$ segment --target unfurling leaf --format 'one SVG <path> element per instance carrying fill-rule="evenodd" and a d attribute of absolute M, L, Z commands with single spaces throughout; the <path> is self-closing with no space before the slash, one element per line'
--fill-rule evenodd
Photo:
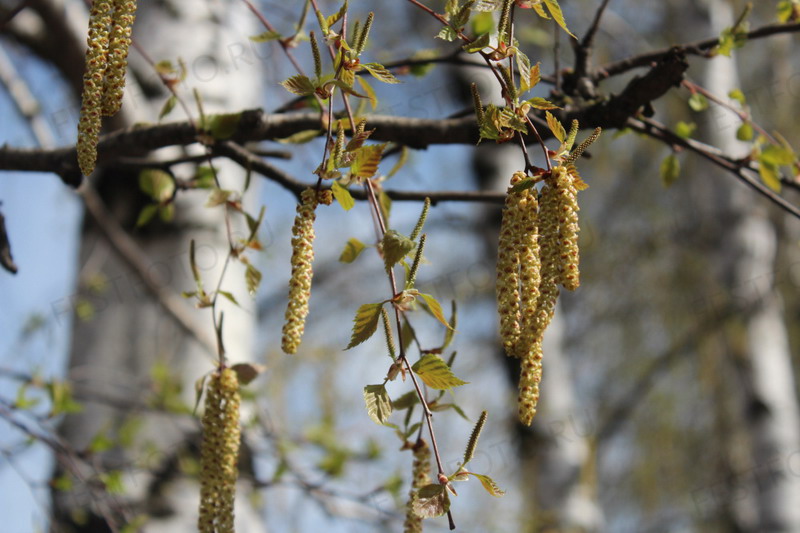
<path fill-rule="evenodd" d="M 490 33 L 486 33 L 476 38 L 472 41 L 462 46 L 462 49 L 468 53 L 476 53 L 480 51 L 489 46 L 490 42 Z"/>
<path fill-rule="evenodd" d="M 768 161 L 759 160 L 759 174 L 763 182 L 771 189 L 776 192 L 780 192 L 781 188 L 779 169 L 778 166 Z"/>
<path fill-rule="evenodd" d="M 365 68 L 372 76 L 382 82 L 392 84 L 403 83 L 398 79 L 382 65 L 378 63 L 362 63 L 361 66 Z"/>
<path fill-rule="evenodd" d="M 290 92 L 297 95 L 304 96 L 312 95 L 317 90 L 314 84 L 307 76 L 299 75 L 294 75 L 280 83 L 282 86 Z"/>
<path fill-rule="evenodd" d="M 553 18 L 564 31 L 577 40 L 577 37 L 569 30 L 567 26 L 562 12 L 557 0 L 544 0 L 544 3 Z"/>
<path fill-rule="evenodd" d="M 362 242 L 355 238 L 350 238 L 346 244 L 339 258 L 339 261 L 345 263 L 352 263 L 359 256 L 366 246 Z"/>
<path fill-rule="evenodd" d="M 736 134 L 736 138 L 741 141 L 751 141 L 754 135 L 754 131 L 752 125 L 748 122 L 744 122 L 737 130 Z"/>
<path fill-rule="evenodd" d="M 346 211 L 350 210 L 355 204 L 355 202 L 352 196 L 348 190 L 337 181 L 333 181 L 332 184 L 331 189 L 335 198 L 342 208 Z"/>
<path fill-rule="evenodd" d="M 262 279 L 262 273 L 252 265 L 248 264 L 246 270 L 245 275 L 245 279 L 248 292 L 251 296 L 255 294 L 259 286 Z"/>
<path fill-rule="evenodd" d="M 504 495 L 505 491 L 501 490 L 495 482 L 488 476 L 479 474 L 471 473 L 469 474 L 475 477 L 479 480 L 486 491 L 493 496 L 500 497 Z"/>
<path fill-rule="evenodd" d="M 443 515 L 449 510 L 450 505 L 449 496 L 444 485 L 438 484 L 429 484 L 419 489 L 417 493 L 417 497 L 413 502 L 413 513 L 422 518 L 431 518 Z"/>
<path fill-rule="evenodd" d="M 700 112 L 708 108 L 709 104 L 708 100 L 702 93 L 696 92 L 689 97 L 688 104 L 691 109 L 696 112 Z"/>
<path fill-rule="evenodd" d="M 368 415 L 376 424 L 383 425 L 386 423 L 392 411 L 392 403 L 384 384 L 378 385 L 366 385 L 363 392 Z"/>
<path fill-rule="evenodd" d="M 158 119 L 160 120 L 170 113 L 174 108 L 177 102 L 177 98 L 173 93 L 166 101 L 158 115 Z"/>
<path fill-rule="evenodd" d="M 354 160 L 351 166 L 351 172 L 356 176 L 364 178 L 369 178 L 374 176 L 377 171 L 386 144 L 363 146 L 356 151 Z"/>
<path fill-rule="evenodd" d="M 371 337 L 375 333 L 380 317 L 380 312 L 383 302 L 379 303 L 361 305 L 358 310 L 354 319 L 354 323 L 350 342 L 346 349 L 349 349 L 362 343 Z"/>
<path fill-rule="evenodd" d="M 433 316 L 448 328 L 451 328 L 443 313 L 441 306 L 437 300 L 433 296 L 429 294 L 419 293 L 418 296 L 422 298 Z"/>
<path fill-rule="evenodd" d="M 384 259 L 387 270 L 391 269 L 394 265 L 400 261 L 417 246 L 414 241 L 394 230 L 388 230 L 384 235 L 382 243 Z"/>
<path fill-rule="evenodd" d="M 175 180 L 168 172 L 157 169 L 145 169 L 140 172 L 139 177 L 139 186 L 141 191 L 148 196 L 155 202 L 160 203 L 168 201 L 174 195 L 175 189 Z"/>
<path fill-rule="evenodd" d="M 444 390 L 463 385 L 468 383 L 455 376 L 447 364 L 442 358 L 435 354 L 425 354 L 412 366 L 412 370 L 423 380 L 427 386 L 439 390 Z"/>
<path fill-rule="evenodd" d="M 563 143 L 567 136 L 566 132 L 563 126 L 554 115 L 553 116 L 548 110 L 546 113 L 546 119 L 548 126 L 553 134 L 559 142 Z"/>

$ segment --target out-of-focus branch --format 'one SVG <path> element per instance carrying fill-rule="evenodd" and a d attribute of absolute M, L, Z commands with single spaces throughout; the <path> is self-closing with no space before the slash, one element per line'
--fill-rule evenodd
<path fill-rule="evenodd" d="M 0 212 L 0 265 L 5 269 L 13 274 L 17 274 L 18 268 L 14 262 L 12 257 L 10 245 L 6 229 L 4 216 Z"/>
<path fill-rule="evenodd" d="M 689 55 L 705 55 L 713 48 L 719 44 L 719 38 L 715 37 L 704 40 L 675 46 L 632 56 L 597 68 L 592 75 L 593 81 L 597 82 L 623 73 L 636 68 L 648 66 L 660 60 L 665 56 L 676 51 Z M 800 21 L 795 23 L 775 24 L 766 25 L 749 32 L 745 35 L 747 40 L 754 40 L 779 34 L 800 32 Z"/>
<path fill-rule="evenodd" d="M 627 127 L 673 146 L 680 146 L 697 154 L 729 172 L 763 196 L 782 209 L 800 219 L 800 208 L 789 202 L 766 186 L 758 179 L 752 176 L 747 172 L 758 172 L 743 162 L 735 161 L 713 149 L 709 149 L 708 146 L 691 139 L 684 139 L 653 119 L 643 118 L 639 119 L 630 119 Z"/>

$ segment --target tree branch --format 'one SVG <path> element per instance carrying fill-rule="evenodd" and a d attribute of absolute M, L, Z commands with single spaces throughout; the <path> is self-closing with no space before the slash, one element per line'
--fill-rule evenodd
<path fill-rule="evenodd" d="M 686 44 L 674 46 L 637 55 L 605 65 L 596 69 L 592 75 L 592 81 L 597 82 L 639 67 L 650 66 L 653 62 L 661 60 L 665 56 L 676 51 L 689 55 L 704 55 L 711 49 L 719 44 L 719 38 L 715 37 L 704 40 Z M 763 26 L 747 33 L 745 37 L 749 40 L 758 39 L 778 34 L 800 32 L 800 22 L 793 23 L 775 24 Z"/>

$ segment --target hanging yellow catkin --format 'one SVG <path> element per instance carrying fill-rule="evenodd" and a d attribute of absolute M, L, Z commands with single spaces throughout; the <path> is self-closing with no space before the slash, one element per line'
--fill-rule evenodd
<path fill-rule="evenodd" d="M 82 104 L 79 117 L 77 148 L 79 166 L 83 175 L 89 175 L 94 169 L 97 157 L 97 146 L 101 124 L 102 101 L 105 72 L 107 67 L 107 57 L 109 45 L 109 35 L 111 22 L 112 0 L 94 0 L 90 12 L 85 68 L 83 84 Z"/>
<path fill-rule="evenodd" d="M 121 107 L 125 82 L 125 75 L 127 67 L 127 59 L 131 38 L 132 27 L 135 19 L 136 5 L 136 0 L 114 0 L 114 10 L 108 52 L 108 62 L 104 84 L 102 104 L 102 115 L 111 116 L 117 113 Z"/>
<path fill-rule="evenodd" d="M 509 355 L 516 355 L 515 347 L 519 338 L 520 333 L 519 254 L 518 244 L 521 238 L 521 226 L 519 204 L 523 194 L 511 192 L 511 188 L 524 178 L 524 174 L 515 172 L 510 181 L 510 185 L 503 210 L 500 230 L 496 271 L 496 293 L 498 313 L 500 320 L 500 336 L 505 352 Z"/>
<path fill-rule="evenodd" d="M 539 396 L 539 387 L 542 376 L 542 340 L 545 330 L 552 319 L 559 293 L 558 284 L 559 274 L 558 233 L 559 229 L 556 190 L 552 185 L 546 185 L 542 190 L 538 213 L 540 276 L 539 293 L 533 318 L 526 326 L 526 334 L 530 340 L 526 351 L 520 354 L 521 362 L 521 370 L 519 384 L 518 409 L 519 420 L 526 425 L 530 425 L 535 417 Z"/>
<path fill-rule="evenodd" d="M 205 410 L 202 421 L 203 435 L 200 470 L 200 505 L 198 523 L 199 533 L 234 533 L 234 502 L 238 472 L 237 464 L 240 442 L 240 428 L 239 417 L 240 397 L 237 373 L 229 368 L 212 374 L 206 391 Z"/>
<path fill-rule="evenodd" d="M 420 438 L 415 444 L 410 445 L 413 453 L 412 478 L 412 483 L 406 507 L 406 518 L 404 522 L 404 533 L 422 533 L 423 529 L 423 519 L 415 513 L 413 509 L 414 503 L 418 496 L 417 492 L 422 487 L 431 483 L 430 474 L 431 470 L 430 459 L 430 450 L 428 445 L 425 440 Z"/>
<path fill-rule="evenodd" d="M 559 263 L 560 276 L 559 283 L 569 290 L 576 290 L 580 284 L 579 271 L 579 259 L 578 236 L 579 227 L 578 216 L 577 190 L 574 184 L 573 177 L 567 167 L 560 166 L 553 169 L 555 189 L 557 198 Z"/>
<path fill-rule="evenodd" d="M 540 257 L 538 227 L 538 204 L 535 189 L 525 190 L 519 205 L 520 235 L 518 250 L 520 265 L 520 336 L 514 348 L 517 357 L 523 357 L 528 354 L 537 336 L 534 324 L 539 296 L 539 288 L 541 283 L 540 268 Z"/>
<path fill-rule="evenodd" d="M 297 207 L 297 213 L 292 230 L 292 255 L 291 259 L 292 271 L 289 287 L 289 294 L 282 339 L 282 348 L 285 353 L 290 354 L 296 353 L 301 341 L 308 312 L 308 304 L 310 297 L 313 272 L 312 265 L 314 256 L 313 243 L 315 235 L 313 225 L 316 216 L 315 211 L 318 203 L 317 194 L 314 189 L 308 188 L 301 193 L 301 201 Z"/>

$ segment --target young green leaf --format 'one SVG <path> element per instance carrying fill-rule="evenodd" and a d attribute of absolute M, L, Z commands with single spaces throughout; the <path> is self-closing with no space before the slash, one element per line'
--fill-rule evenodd
<path fill-rule="evenodd" d="M 754 135 L 754 130 L 750 122 L 743 122 L 737 130 L 736 134 L 736 138 L 741 141 L 751 141 Z"/>
<path fill-rule="evenodd" d="M 544 4 L 545 4 L 550 14 L 560 27 L 573 38 L 577 39 L 577 37 L 569 30 L 567 26 L 561 9 L 557 1 L 558 0 L 544 0 Z"/>
<path fill-rule="evenodd" d="M 356 151 L 354 159 L 351 166 L 351 172 L 356 176 L 364 178 L 368 178 L 372 177 L 376 174 L 386 144 L 373 145 L 363 146 Z"/>
<path fill-rule="evenodd" d="M 279 84 L 295 95 L 306 96 L 314 94 L 316 90 L 314 83 L 306 76 L 300 75 L 294 75 Z"/>
<path fill-rule="evenodd" d="M 168 201 L 174 195 L 175 189 L 175 180 L 168 172 L 157 169 L 145 169 L 140 172 L 139 177 L 139 186 L 141 191 L 148 196 L 155 202 L 160 203 Z"/>
<path fill-rule="evenodd" d="M 477 474 L 469 472 L 470 474 L 478 479 L 481 483 L 484 489 L 491 495 L 496 497 L 500 497 L 504 495 L 505 491 L 501 490 L 495 482 L 490 477 L 486 475 Z"/>
<path fill-rule="evenodd" d="M 763 160 L 760 157 L 759 162 L 759 174 L 763 182 L 771 189 L 776 192 L 780 192 L 781 188 L 779 167 L 772 162 Z"/>
<path fill-rule="evenodd" d="M 660 175 L 662 183 L 664 187 L 669 187 L 678 179 L 680 172 L 680 163 L 677 157 L 674 153 L 670 153 L 660 164 Z"/>
<path fill-rule="evenodd" d="M 246 270 L 245 275 L 245 279 L 246 285 L 248 292 L 251 296 L 255 295 L 258 288 L 262 279 L 262 273 L 252 265 L 248 264 Z"/>
<path fill-rule="evenodd" d="M 355 238 L 350 238 L 344 248 L 339 257 L 339 261 L 345 263 L 351 263 L 357 259 L 357 258 L 366 247 L 362 242 Z"/>
<path fill-rule="evenodd" d="M 392 412 L 392 403 L 384 384 L 377 385 L 368 385 L 364 387 L 363 393 L 368 415 L 377 424 L 384 425 L 387 421 Z"/>
<path fill-rule="evenodd" d="M 693 111 L 698 112 L 703 111 L 709 107 L 709 103 L 707 98 L 703 94 L 696 92 L 690 96 L 688 102 L 689 106 Z"/>
<path fill-rule="evenodd" d="M 158 204 L 148 204 L 142 208 L 137 218 L 135 226 L 138 228 L 144 226 L 152 220 L 158 211 Z"/>
<path fill-rule="evenodd" d="M 394 230 L 387 230 L 382 241 L 384 260 L 387 270 L 391 269 L 394 265 L 400 261 L 417 246 L 414 241 Z"/>
<path fill-rule="evenodd" d="M 355 204 L 355 201 L 349 191 L 349 190 L 342 186 L 337 180 L 332 182 L 331 190 L 332 190 L 334 196 L 337 201 L 345 211 L 349 211 Z"/>
<path fill-rule="evenodd" d="M 455 376 L 445 361 L 437 355 L 428 353 L 424 355 L 412 366 L 412 370 L 422 379 L 425 384 L 432 388 L 439 390 L 445 390 L 460 386 L 468 383 Z"/>
<path fill-rule="evenodd" d="M 489 32 L 479 36 L 470 42 L 462 46 L 463 50 L 468 53 L 476 53 L 480 51 L 490 45 L 490 36 Z"/>
<path fill-rule="evenodd" d="M 171 95 L 165 102 L 158 116 L 159 121 L 171 112 L 174 108 L 177 102 L 177 98 L 175 95 Z"/>
<path fill-rule="evenodd" d="M 362 63 L 361 66 L 369 72 L 375 78 L 382 82 L 390 84 L 398 84 L 403 82 L 398 79 L 382 65 L 378 63 Z"/>
<path fill-rule="evenodd" d="M 557 118 L 548 111 L 546 111 L 546 120 L 549 128 L 558 141 L 562 143 L 565 141 L 567 135 L 563 125 L 559 122 Z"/>
<path fill-rule="evenodd" d="M 354 323 L 350 342 L 346 349 L 349 349 L 362 343 L 371 337 L 375 332 L 381 315 L 380 311 L 384 302 L 370 304 L 364 304 L 360 306 L 354 319 Z"/>
<path fill-rule="evenodd" d="M 433 316 L 446 327 L 449 328 L 451 327 L 444 315 L 440 304 L 433 296 L 429 294 L 419 293 L 418 296 L 422 298 Z"/>

